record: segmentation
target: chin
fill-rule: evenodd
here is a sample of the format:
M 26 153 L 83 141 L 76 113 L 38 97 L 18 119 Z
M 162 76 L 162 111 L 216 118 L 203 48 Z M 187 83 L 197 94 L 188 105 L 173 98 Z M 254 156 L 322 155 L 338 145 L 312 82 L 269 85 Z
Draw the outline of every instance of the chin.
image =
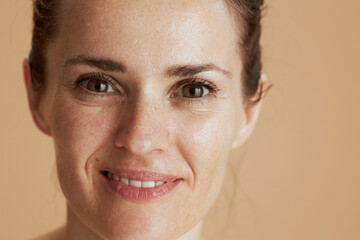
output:
M 83 209 L 79 206 L 69 206 L 69 218 L 75 218 L 69 221 L 75 221 L 79 224 L 88 232 L 87 239 L 90 234 L 94 239 L 121 240 L 164 240 L 177 239 L 190 230 L 199 220 L 191 216 L 185 220 L 184 217 L 170 216 L 175 213 L 172 211 L 169 215 L 170 208 L 160 209 L 157 206 L 157 209 L 142 205 L 143 206 L 134 206 L 124 205 L 120 207 L 104 203 L 103 207 L 92 211 L 91 209 Z M 75 207 L 75 211 L 71 210 Z

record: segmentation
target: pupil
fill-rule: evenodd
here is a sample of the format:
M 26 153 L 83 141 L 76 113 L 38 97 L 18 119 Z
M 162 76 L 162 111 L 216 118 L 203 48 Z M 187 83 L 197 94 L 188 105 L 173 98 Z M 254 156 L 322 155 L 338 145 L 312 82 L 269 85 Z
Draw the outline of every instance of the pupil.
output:
M 185 97 L 194 98 L 202 97 L 203 93 L 203 89 L 202 89 L 201 85 L 195 84 L 192 84 L 185 86 L 183 90 L 183 93 Z
M 106 92 L 107 90 L 107 83 L 105 81 L 101 80 L 92 80 L 88 83 L 88 87 L 91 91 L 100 92 Z
M 97 90 L 101 90 L 101 83 L 96 83 L 95 86 L 96 91 Z

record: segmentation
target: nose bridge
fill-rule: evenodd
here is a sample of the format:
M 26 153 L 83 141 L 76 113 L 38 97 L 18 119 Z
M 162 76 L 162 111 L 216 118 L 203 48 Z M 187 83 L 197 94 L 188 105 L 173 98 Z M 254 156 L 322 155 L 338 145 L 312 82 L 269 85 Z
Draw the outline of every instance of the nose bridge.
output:
M 165 151 L 170 141 L 170 130 L 168 125 L 164 124 L 167 121 L 162 113 L 163 111 L 156 102 L 156 101 L 140 97 L 134 102 L 129 104 L 128 109 L 128 115 L 117 138 L 117 145 L 125 148 L 132 153 L 142 155 L 156 150 Z

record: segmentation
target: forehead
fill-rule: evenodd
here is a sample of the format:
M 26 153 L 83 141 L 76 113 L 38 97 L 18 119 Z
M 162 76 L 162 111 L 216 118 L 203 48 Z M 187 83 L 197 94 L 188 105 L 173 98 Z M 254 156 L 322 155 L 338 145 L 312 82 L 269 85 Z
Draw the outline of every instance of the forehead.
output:
M 166 62 L 185 63 L 198 63 L 219 61 L 216 63 L 223 66 L 230 65 L 234 57 L 238 59 L 237 50 L 237 39 L 235 26 L 223 0 L 90 0 L 65 0 L 62 7 L 59 36 L 61 44 L 58 51 L 68 57 L 78 54 L 86 54 L 101 57 L 109 57 L 120 58 L 128 65 L 147 66 L 149 71 L 161 67 Z

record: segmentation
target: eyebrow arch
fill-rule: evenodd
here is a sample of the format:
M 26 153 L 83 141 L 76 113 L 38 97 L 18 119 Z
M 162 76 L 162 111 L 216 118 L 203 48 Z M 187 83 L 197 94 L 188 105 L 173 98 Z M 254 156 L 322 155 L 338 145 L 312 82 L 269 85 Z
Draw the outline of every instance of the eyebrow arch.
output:
M 202 72 L 211 71 L 218 71 L 220 72 L 228 77 L 232 77 L 232 73 L 229 71 L 223 69 L 214 64 L 210 63 L 208 64 L 201 64 L 193 65 L 189 64 L 183 65 L 175 65 L 168 68 L 165 74 L 166 76 L 171 77 L 186 77 L 195 75 Z
M 184 77 L 193 76 L 199 73 L 209 71 L 217 71 L 223 74 L 228 77 L 233 77 L 231 72 L 221 68 L 213 63 L 206 64 L 198 64 L 194 65 L 190 64 L 180 65 L 176 65 L 169 67 L 165 72 L 166 77 Z M 106 58 L 102 58 L 79 55 L 79 56 L 67 60 L 62 66 L 66 66 L 75 64 L 86 65 L 90 66 L 95 67 L 104 71 L 120 72 L 125 73 L 127 70 L 124 64 Z
M 117 62 L 109 59 L 103 58 L 91 57 L 80 55 L 74 58 L 70 59 L 68 59 L 63 65 L 65 66 L 75 64 L 86 65 L 90 66 L 95 67 L 104 71 L 121 72 L 125 73 L 127 70 L 125 66 L 120 62 Z

